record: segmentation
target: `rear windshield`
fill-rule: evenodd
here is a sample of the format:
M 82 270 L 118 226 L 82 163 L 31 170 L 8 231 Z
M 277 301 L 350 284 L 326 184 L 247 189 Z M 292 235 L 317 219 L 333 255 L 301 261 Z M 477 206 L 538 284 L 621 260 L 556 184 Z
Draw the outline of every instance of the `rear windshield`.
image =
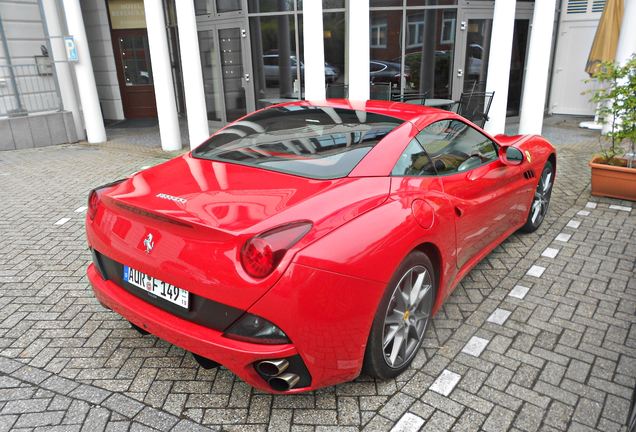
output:
M 326 107 L 283 106 L 257 112 L 217 133 L 192 152 L 194 157 L 240 164 L 317 179 L 333 179 L 347 176 L 366 154 L 383 138 L 403 121 L 392 117 L 356 110 Z

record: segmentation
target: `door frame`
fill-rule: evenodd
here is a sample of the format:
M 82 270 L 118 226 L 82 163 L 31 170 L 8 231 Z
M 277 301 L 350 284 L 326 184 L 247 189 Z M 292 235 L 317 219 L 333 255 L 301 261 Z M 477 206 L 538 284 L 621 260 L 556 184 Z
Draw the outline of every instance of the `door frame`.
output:
M 452 87 L 452 99 L 459 100 L 463 91 L 464 81 L 466 73 L 466 67 L 465 63 L 467 43 L 468 27 L 468 21 L 476 19 L 493 19 L 494 7 L 494 2 L 482 2 L 479 8 L 468 7 L 466 6 L 458 8 L 458 21 L 459 25 L 456 26 L 455 52 Z
M 243 65 L 243 71 L 242 84 L 245 91 L 246 107 L 246 114 L 255 111 L 253 75 L 249 28 L 249 23 L 246 17 L 240 18 L 227 18 L 204 20 L 197 20 L 197 33 L 201 31 L 211 31 L 214 45 L 216 48 L 216 64 L 221 68 L 221 57 L 219 49 L 220 46 L 218 34 L 219 30 L 231 28 L 239 28 L 241 33 L 241 54 Z M 220 81 L 220 90 L 223 96 L 220 99 L 220 121 L 214 120 L 208 120 L 209 124 L 215 127 L 222 127 L 228 123 L 225 99 L 225 85 L 222 76 L 222 70 L 217 71 Z
M 455 51 L 452 87 L 452 98 L 459 101 L 463 88 L 465 73 L 465 60 L 467 37 L 467 28 L 468 20 L 473 19 L 493 19 L 494 11 L 494 1 L 474 1 L 460 0 L 458 10 L 458 16 L 457 18 L 459 25 L 456 26 Z M 515 9 L 515 20 L 524 19 L 529 19 L 529 29 L 528 40 L 526 46 L 526 53 L 529 44 L 532 27 L 532 22 L 534 7 L 534 2 L 523 2 L 517 1 Z M 461 77 L 457 77 L 459 68 L 464 72 Z M 524 68 L 523 78 L 525 76 L 527 62 Z
M 126 34 L 144 34 L 148 38 L 147 33 L 147 29 L 142 28 L 136 29 L 110 29 L 110 32 L 117 77 L 122 103 L 123 114 L 126 119 L 137 118 L 157 118 L 157 114 L 156 99 L 154 85 L 154 79 L 152 84 L 132 86 L 126 86 L 126 80 L 123 68 L 119 37 Z M 154 109 L 148 112 L 148 115 L 131 115 L 130 107 L 128 105 L 130 96 L 128 92 L 135 93 L 150 93 L 152 97 Z M 148 49 L 148 63 L 151 68 L 150 57 L 151 54 Z M 144 87 L 144 89 L 139 89 L 135 92 L 135 87 Z

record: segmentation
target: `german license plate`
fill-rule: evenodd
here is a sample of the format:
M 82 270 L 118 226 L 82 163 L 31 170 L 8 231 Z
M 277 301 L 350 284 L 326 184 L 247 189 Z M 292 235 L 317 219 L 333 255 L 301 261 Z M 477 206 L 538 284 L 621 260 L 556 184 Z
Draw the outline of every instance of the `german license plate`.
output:
M 188 310 L 189 304 L 189 292 L 183 289 L 179 288 L 127 266 L 123 266 L 123 279 L 129 283 L 172 303 Z

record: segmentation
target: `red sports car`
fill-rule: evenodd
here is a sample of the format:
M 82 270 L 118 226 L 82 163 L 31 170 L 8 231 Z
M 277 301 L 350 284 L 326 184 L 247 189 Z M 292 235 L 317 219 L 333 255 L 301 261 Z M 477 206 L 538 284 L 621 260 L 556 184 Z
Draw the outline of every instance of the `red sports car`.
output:
M 491 136 L 456 114 L 414 105 L 376 101 L 357 104 L 333 99 L 319 105 L 303 101 L 275 106 L 253 113 L 221 129 L 191 153 L 91 191 L 86 221 L 87 237 L 94 261 L 86 270 L 98 301 L 127 319 L 141 332 L 149 332 L 192 353 L 205 368 L 222 364 L 251 385 L 267 391 L 292 393 L 310 390 L 350 380 L 364 372 L 379 379 L 396 376 L 408 367 L 421 344 L 430 319 L 465 274 L 495 247 L 517 230 L 528 232 L 538 229 L 547 211 L 556 169 L 556 150 L 541 136 Z

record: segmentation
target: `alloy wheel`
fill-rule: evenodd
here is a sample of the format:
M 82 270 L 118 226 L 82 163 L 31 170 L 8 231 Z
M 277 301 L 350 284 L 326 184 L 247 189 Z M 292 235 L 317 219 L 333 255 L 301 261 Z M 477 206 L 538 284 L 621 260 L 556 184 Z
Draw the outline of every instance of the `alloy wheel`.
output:
M 430 316 L 433 300 L 433 284 L 431 273 L 423 266 L 417 266 L 413 267 L 404 274 L 395 287 L 385 315 L 382 340 L 383 344 L 384 360 L 390 368 L 399 368 L 409 362 L 416 352 L 424 335 Z
M 553 172 L 550 166 L 549 166 L 544 169 L 536 189 L 531 211 L 531 221 L 533 225 L 539 225 L 542 221 L 546 214 L 548 209 L 551 193 Z

